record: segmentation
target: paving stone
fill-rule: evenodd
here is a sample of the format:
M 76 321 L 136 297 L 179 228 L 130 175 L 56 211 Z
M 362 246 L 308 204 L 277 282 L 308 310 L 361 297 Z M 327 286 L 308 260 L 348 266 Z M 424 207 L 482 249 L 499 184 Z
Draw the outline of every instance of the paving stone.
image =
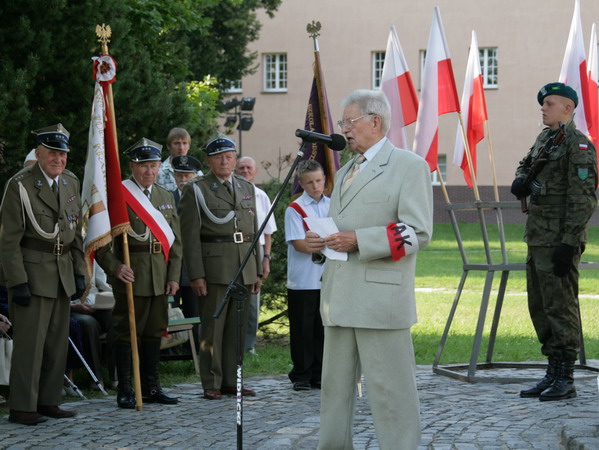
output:
M 418 366 L 417 376 L 421 405 L 422 437 L 419 450 L 529 449 L 584 450 L 599 449 L 599 405 L 596 379 L 576 379 L 578 397 L 561 402 L 540 402 L 536 399 L 519 399 L 518 392 L 531 383 L 467 383 L 433 373 L 430 366 Z M 58 448 L 151 449 L 226 449 L 237 448 L 236 401 L 232 396 L 216 402 L 200 399 L 201 383 L 190 383 L 168 389 L 181 400 L 177 406 L 145 405 L 143 411 L 117 409 L 114 396 L 64 404 L 78 411 L 76 419 L 62 420 L 51 419 L 34 427 L 27 427 L 8 422 L 7 417 L 0 418 L 0 449 Z M 320 390 L 296 393 L 285 375 L 247 379 L 246 385 L 257 390 L 258 396 L 244 399 L 244 447 L 250 449 L 315 449 L 318 442 L 320 398 Z M 357 399 L 354 427 L 354 445 L 357 450 L 377 450 L 378 446 L 367 399 L 367 386 L 364 382 L 364 397 Z M 538 369 L 501 369 L 500 375 L 536 379 L 543 373 Z M 588 364 L 599 367 L 599 360 Z M 492 369 L 485 374 L 491 376 Z

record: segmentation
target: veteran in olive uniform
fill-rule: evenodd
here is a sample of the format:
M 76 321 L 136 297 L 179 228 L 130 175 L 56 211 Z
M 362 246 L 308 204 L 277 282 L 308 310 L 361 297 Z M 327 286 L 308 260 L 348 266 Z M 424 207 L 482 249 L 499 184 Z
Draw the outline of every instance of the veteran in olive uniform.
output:
M 219 317 L 214 320 L 213 315 L 242 261 L 258 228 L 256 216 L 256 208 L 253 184 L 234 174 L 237 159 L 234 142 L 224 137 L 218 137 L 206 145 L 207 163 L 211 170 L 207 175 L 195 179 L 185 185 L 179 205 L 181 217 L 181 229 L 184 242 L 184 255 L 192 288 L 199 297 L 201 321 L 200 370 L 205 399 L 220 399 L 222 394 L 236 394 L 237 326 L 236 300 L 231 299 Z M 254 257 L 250 258 L 239 281 L 254 294 L 260 290 L 261 261 L 258 254 L 254 248 Z M 241 332 L 244 337 L 248 319 L 249 297 L 244 300 Z M 243 389 L 243 395 L 256 395 L 252 390 Z
M 541 351 L 549 359 L 546 375 L 534 387 L 520 392 L 520 396 L 538 398 L 543 401 L 576 397 L 573 375 L 574 366 L 580 346 L 580 320 L 578 298 L 578 265 L 586 240 L 586 226 L 596 208 L 597 166 L 596 151 L 591 142 L 574 126 L 573 115 L 578 102 L 577 94 L 571 87 L 561 83 L 550 83 L 541 88 L 537 96 L 546 128 L 540 133 L 527 156 L 520 162 L 512 188 L 512 193 L 519 198 L 530 196 L 525 234 L 528 251 L 526 266 L 529 312 L 539 340 L 542 345 Z
M 174 177 L 177 187 L 174 191 L 172 191 L 177 207 L 178 207 L 184 185 L 197 176 L 201 168 L 201 162 L 193 156 L 181 155 L 173 158 L 171 162 L 174 173 Z M 182 266 L 180 284 L 180 289 L 177 295 L 179 298 L 175 297 L 175 303 L 180 300 L 182 310 L 185 317 L 198 317 L 200 313 L 198 297 L 193 290 L 190 283 L 185 263 L 183 262 Z M 199 337 L 199 331 L 200 327 L 197 323 L 192 330 L 197 349 L 199 349 L 200 344 Z
M 182 254 L 179 221 L 172 193 L 154 183 L 160 166 L 161 145 L 144 137 L 126 151 L 130 159 L 131 179 L 122 182 L 132 230 L 129 234 L 130 267 L 122 262 L 122 238 L 118 237 L 111 246 L 105 246 L 97 252 L 96 259 L 107 274 L 115 296 L 115 305 L 113 313 L 115 336 L 114 350 L 118 380 L 117 405 L 122 408 L 135 408 L 135 397 L 131 385 L 131 350 L 126 287 L 125 283 L 133 283 L 133 288 L 137 336 L 140 344 L 140 368 L 143 400 L 150 403 L 176 404 L 178 400 L 168 395 L 161 389 L 158 370 L 161 338 L 168 326 L 168 296 L 174 295 L 179 288 Z M 163 235 L 171 238 L 164 240 Z
M 10 421 L 31 425 L 47 420 L 45 416 L 60 418 L 75 416 L 75 412 L 59 408 L 68 346 L 70 299 L 80 297 L 84 290 L 85 267 L 82 248 L 80 187 L 79 180 L 70 172 L 65 169 L 67 161 L 69 132 L 60 124 L 34 131 L 37 139 L 36 163 L 23 169 L 7 182 L 0 214 L 0 257 L 3 262 L 3 282 L 8 287 L 10 316 L 14 329 L 14 346 L 10 379 Z

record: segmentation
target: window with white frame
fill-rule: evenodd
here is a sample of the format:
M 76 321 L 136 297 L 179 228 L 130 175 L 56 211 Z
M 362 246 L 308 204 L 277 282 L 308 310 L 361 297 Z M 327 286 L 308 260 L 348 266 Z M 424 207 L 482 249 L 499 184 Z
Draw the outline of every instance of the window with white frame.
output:
M 447 168 L 446 159 L 446 155 L 444 154 L 438 154 L 438 167 L 444 180 L 446 180 L 446 176 L 447 174 L 446 172 Z M 431 172 L 431 181 L 432 185 L 440 185 L 440 178 L 437 170 L 433 171 L 435 172 Z
M 479 48 L 479 53 L 482 77 L 483 81 L 483 88 L 488 89 L 498 88 L 498 47 L 490 47 L 488 48 Z
M 287 54 L 283 53 L 278 54 L 265 54 L 263 59 L 264 77 L 264 92 L 287 92 Z
M 376 51 L 372 53 L 372 88 L 376 89 L 380 88 L 382 79 L 382 75 L 386 51 Z
M 242 81 L 240 78 L 239 80 L 231 81 L 229 88 L 225 92 L 231 94 L 234 93 L 242 93 L 243 89 L 242 88 Z

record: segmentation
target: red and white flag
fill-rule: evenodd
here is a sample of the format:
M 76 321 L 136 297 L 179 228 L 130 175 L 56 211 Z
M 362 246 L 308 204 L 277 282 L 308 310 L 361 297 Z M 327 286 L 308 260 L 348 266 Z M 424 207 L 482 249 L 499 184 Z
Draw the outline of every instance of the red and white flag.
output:
M 488 119 L 480 65 L 479 50 L 475 31 L 472 31 L 472 37 L 463 91 L 461 101 L 461 108 L 472 164 L 472 171 L 476 178 L 476 146 L 484 137 L 484 123 Z M 460 122 L 458 124 L 453 162 L 461 168 L 468 187 L 473 188 L 473 182 L 470 170 Z
M 571 26 L 563 62 L 559 78 L 559 81 L 568 85 L 574 89 L 577 93 L 579 101 L 575 111 L 574 121 L 578 130 L 588 136 L 589 130 L 588 116 L 590 115 L 589 104 L 588 75 L 580 12 L 580 1 L 576 0 Z
M 599 63 L 597 47 L 597 39 L 596 24 L 593 23 L 592 27 L 588 61 L 588 72 L 589 110 L 589 116 L 587 120 L 590 138 L 594 145 L 596 150 L 599 148 L 599 101 L 598 97 L 599 75 Z
M 387 136 L 396 147 L 403 148 L 408 148 L 404 127 L 416 121 L 418 109 L 418 99 L 406 61 L 394 25 L 392 25 L 387 44 L 386 51 L 381 80 L 381 89 L 385 94 L 391 106 L 391 125 Z
M 89 133 L 88 150 L 82 189 L 82 202 L 83 216 L 87 223 L 84 244 L 84 250 L 90 275 L 94 251 L 111 241 L 113 236 L 128 231 L 130 228 L 127 210 L 123 197 L 121 179 L 120 165 L 116 143 L 116 132 L 107 93 L 110 85 L 115 80 L 116 70 L 116 63 L 108 54 L 98 58 L 94 58 L 94 73 L 95 85 Z
M 414 141 L 413 151 L 421 156 L 428 162 L 431 172 L 436 171 L 438 164 L 438 116 L 452 112 L 459 112 L 460 108 L 450 56 L 440 15 L 439 7 L 435 6 L 425 59 L 421 96 L 417 119 Z

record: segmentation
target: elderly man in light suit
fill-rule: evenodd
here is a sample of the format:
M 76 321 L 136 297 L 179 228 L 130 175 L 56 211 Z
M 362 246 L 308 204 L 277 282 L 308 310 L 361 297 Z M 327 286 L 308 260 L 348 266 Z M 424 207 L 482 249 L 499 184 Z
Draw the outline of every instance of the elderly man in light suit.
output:
M 348 261 L 329 260 L 324 271 L 321 292 L 321 313 L 325 330 L 321 407 L 320 449 L 352 449 L 352 426 L 356 394 L 356 382 L 361 372 L 365 375 L 377 438 L 381 449 L 416 449 L 420 439 L 419 401 L 416 388 L 414 356 L 410 328 L 416 321 L 414 282 L 417 250 L 427 245 L 432 235 L 433 200 L 428 166 L 422 158 L 408 151 L 396 148 L 385 136 L 389 128 L 391 116 L 389 104 L 381 91 L 357 90 L 345 98 L 343 117 L 339 125 L 347 140 L 349 148 L 358 154 L 337 172 L 329 213 L 340 231 L 324 237 L 308 232 L 307 238 L 311 251 L 318 252 L 325 247 L 348 254 Z

